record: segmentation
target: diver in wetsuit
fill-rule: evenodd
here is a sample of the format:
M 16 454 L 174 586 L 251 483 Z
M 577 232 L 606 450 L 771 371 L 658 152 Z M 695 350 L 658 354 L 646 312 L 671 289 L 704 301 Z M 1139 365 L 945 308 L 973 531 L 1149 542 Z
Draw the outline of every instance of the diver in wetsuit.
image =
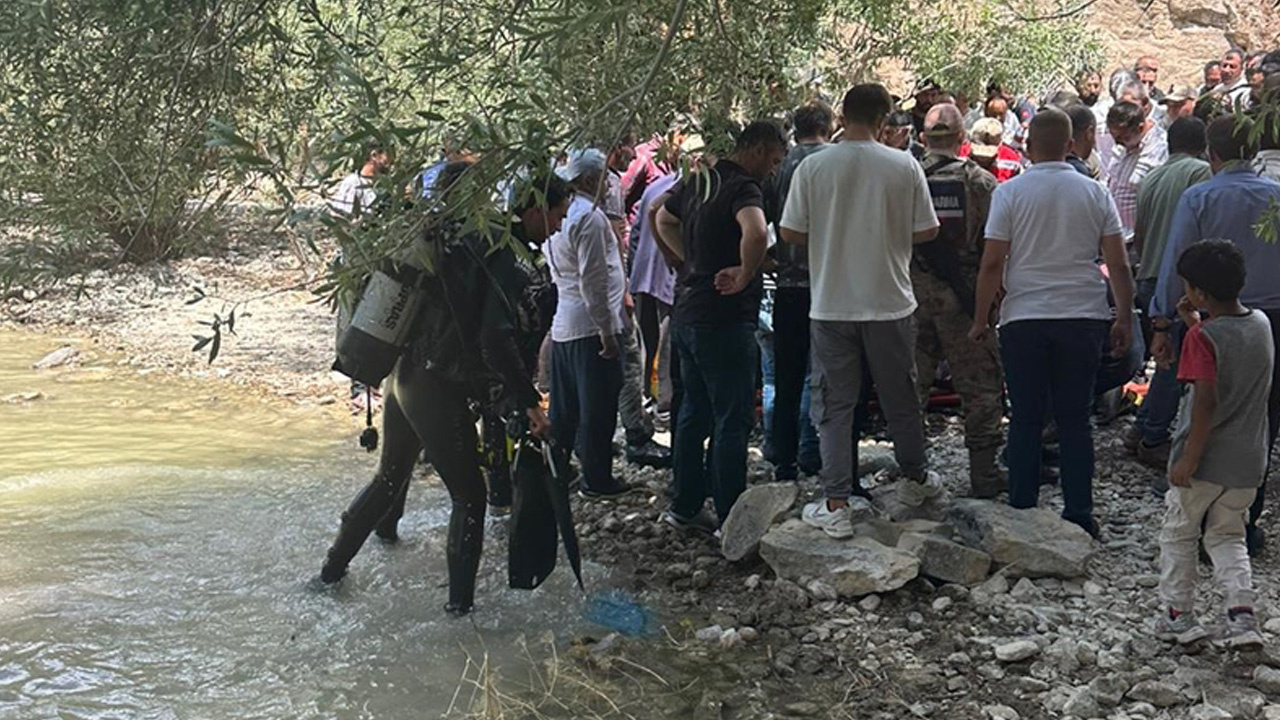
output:
M 533 370 L 526 364 L 518 305 L 528 279 L 527 269 L 509 247 L 494 250 L 490 234 L 449 232 L 436 229 L 427 239 L 434 271 L 424 284 L 426 298 L 414 326 L 414 340 L 387 380 L 383 416 L 383 445 L 378 472 L 343 514 L 340 530 L 328 554 L 319 579 L 326 584 L 337 583 L 371 532 L 385 519 L 394 510 L 403 500 L 403 492 L 418 455 L 424 448 L 453 500 L 446 548 L 449 583 L 448 613 L 461 615 L 471 611 L 482 547 L 486 492 L 472 404 L 513 404 L 524 412 L 533 435 L 548 436 L 551 426 L 541 407 L 541 397 L 532 384 Z M 515 204 L 513 229 L 518 241 L 539 243 L 558 230 L 569 205 L 570 191 L 560 180 L 553 178 L 533 181 Z M 453 163 L 442 172 L 439 186 L 451 190 L 467 170 L 467 163 Z M 534 187 L 542 194 L 543 202 L 535 201 Z

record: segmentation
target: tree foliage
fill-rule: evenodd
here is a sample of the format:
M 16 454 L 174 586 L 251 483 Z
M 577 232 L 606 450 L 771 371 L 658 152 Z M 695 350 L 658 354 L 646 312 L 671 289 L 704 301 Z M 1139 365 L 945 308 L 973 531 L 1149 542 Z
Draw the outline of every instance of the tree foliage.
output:
M 1064 81 L 1099 55 L 1079 17 L 1023 23 L 1003 0 L 948 4 L 883 0 L 414 0 L 13 0 L 0 6 L 0 158 L 6 179 L 0 221 L 27 221 L 74 235 L 107 234 L 134 260 L 171 255 L 205 214 L 191 208 L 214 209 L 234 188 L 249 187 L 276 200 L 281 221 L 336 234 L 355 260 L 352 273 L 409 247 L 434 207 L 395 203 L 376 225 L 351 226 L 327 215 L 318 201 L 373 141 L 394 148 L 395 171 L 379 181 L 385 195 L 399 199 L 422 166 L 437 159 L 443 146 L 465 148 L 479 158 L 469 178 L 474 191 L 455 199 L 447 211 L 470 225 L 495 220 L 493 190 L 574 144 L 605 144 L 630 131 L 644 138 L 679 121 L 719 150 L 730 144 L 732 124 L 754 117 L 779 115 L 816 94 L 837 100 L 849 83 L 892 70 L 973 92 L 994 75 L 1020 91 L 1035 92 Z M 1018 0 L 1025 16 L 1060 9 L 1054 0 Z
M 263 3 L 244 0 L 101 0 L 65 2 L 18 0 L 0 5 L 0 167 L 4 171 L 0 219 L 52 228 L 70 238 L 108 236 L 127 260 L 147 260 L 169 256 L 229 191 L 218 182 L 213 155 L 205 147 L 204 136 L 209 118 L 235 116 L 237 108 L 254 101 L 264 65 L 258 62 L 264 28 Z

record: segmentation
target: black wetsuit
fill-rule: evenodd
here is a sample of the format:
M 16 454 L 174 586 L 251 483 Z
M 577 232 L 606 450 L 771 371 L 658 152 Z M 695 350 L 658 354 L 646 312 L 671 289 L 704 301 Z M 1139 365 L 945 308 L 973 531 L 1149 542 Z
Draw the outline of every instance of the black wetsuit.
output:
M 437 252 L 434 275 L 423 285 L 427 295 L 414 327 L 415 340 L 388 378 L 384 403 L 382 452 L 378 472 L 343 514 L 341 527 L 320 576 L 326 584 L 338 581 L 375 526 L 389 521 L 392 534 L 402 508 L 407 485 L 419 453 L 425 450 L 451 496 L 452 506 L 446 547 L 449 576 L 448 612 L 467 613 L 474 603 L 475 581 L 483 545 L 485 485 L 472 405 L 503 405 L 521 412 L 541 402 L 523 348 L 530 342 L 521 329 L 519 301 L 528 284 L 528 274 L 509 247 L 490 253 L 488 237 L 472 234 L 433 247 Z

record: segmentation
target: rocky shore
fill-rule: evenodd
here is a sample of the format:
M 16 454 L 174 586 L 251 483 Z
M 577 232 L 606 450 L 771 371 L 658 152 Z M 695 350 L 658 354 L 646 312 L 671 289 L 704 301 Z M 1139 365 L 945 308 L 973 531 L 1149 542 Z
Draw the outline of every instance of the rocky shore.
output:
M 800 507 L 819 492 L 815 479 L 784 485 L 771 484 L 772 468 L 753 451 L 741 517 L 727 527 L 725 543 L 676 531 L 660 522 L 670 472 L 631 467 L 619 458 L 616 470 L 643 490 L 616 501 L 574 501 L 584 556 L 611 568 L 615 583 L 658 610 L 665 623 L 662 634 L 644 640 L 601 635 L 577 642 L 574 658 L 606 680 L 648 690 L 642 713 L 615 714 L 602 703 L 600 717 L 968 719 L 1060 718 L 1126 720 L 1166 718 L 1280 720 L 1280 643 L 1280 618 L 1267 620 L 1280 592 L 1274 550 L 1254 562 L 1268 652 L 1230 653 L 1207 641 L 1187 648 L 1158 641 L 1147 627 L 1157 608 L 1157 535 L 1164 504 L 1148 487 L 1154 473 L 1131 458 L 1120 444 L 1126 419 L 1098 429 L 1095 498 L 1102 534 L 1099 542 L 1056 518 L 1062 502 L 1056 488 L 1045 488 L 1039 512 L 1014 512 L 1000 504 L 965 499 L 966 458 L 957 417 L 930 416 L 931 457 L 947 484 L 948 495 L 916 509 L 902 504 L 883 480 L 893 458 L 887 442 L 864 441 L 862 471 L 876 501 L 859 507 L 856 539 L 832 541 L 798 522 Z M 87 337 L 106 350 L 121 353 L 142 373 L 159 372 L 240 385 L 268 400 L 314 406 L 317 412 L 345 413 L 345 383 L 330 373 L 333 317 L 311 292 L 319 266 L 288 247 L 245 240 L 216 257 L 198 257 L 144 270 L 124 266 L 86 276 L 82 291 L 67 286 L 39 297 L 9 297 L 0 304 L 0 322 L 41 332 Z M 238 325 L 214 365 L 190 349 L 199 321 L 237 309 Z M 1220 601 L 1204 565 L 1200 610 L 1213 631 Z M 1274 513 L 1268 512 L 1261 523 L 1274 538 Z M 210 297 L 188 306 L 196 286 Z M 657 671 L 651 676 L 633 667 L 646 662 Z
M 739 717 L 966 718 L 1107 718 L 1217 718 L 1280 719 L 1280 660 L 1269 651 L 1235 654 L 1206 641 L 1188 648 L 1159 641 L 1148 628 L 1158 609 L 1158 531 L 1164 503 L 1148 486 L 1153 472 L 1128 456 L 1120 441 L 1124 420 L 1097 433 L 1099 475 L 1094 492 L 1103 534 L 1099 542 L 1059 518 L 1061 492 L 1045 487 L 1040 511 L 1016 511 L 995 502 L 965 499 L 962 438 L 955 418 L 933 417 L 931 442 L 950 496 L 917 509 L 904 507 L 888 486 L 874 488 L 875 502 L 858 508 L 855 540 L 833 541 L 799 522 L 799 509 L 819 491 L 814 479 L 787 486 L 770 484 L 770 465 L 753 459 L 748 496 L 760 549 L 730 563 L 715 540 L 680 533 L 659 522 L 668 474 L 618 465 L 617 470 L 644 485 L 647 492 L 615 502 L 582 502 L 576 507 L 586 555 L 599 561 L 616 563 L 634 592 L 659 598 L 682 621 L 673 641 L 711 664 L 734 663 L 744 675 L 742 688 L 771 688 L 771 703 L 731 690 L 703 702 Z M 1267 642 L 1280 644 L 1280 619 L 1265 621 L 1277 598 L 1276 565 L 1270 552 L 1254 562 Z M 883 479 L 892 451 L 882 443 L 863 443 L 863 483 L 871 486 Z M 1205 564 L 1199 611 L 1212 632 L 1222 624 L 1220 600 Z M 780 704 L 775 693 L 787 686 L 807 697 Z M 741 551 L 732 522 L 724 534 L 731 556 Z

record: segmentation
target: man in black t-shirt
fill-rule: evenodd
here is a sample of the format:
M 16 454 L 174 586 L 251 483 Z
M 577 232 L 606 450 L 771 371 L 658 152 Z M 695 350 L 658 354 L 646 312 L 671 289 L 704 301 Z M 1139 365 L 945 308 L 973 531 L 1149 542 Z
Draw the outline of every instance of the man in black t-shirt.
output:
M 744 128 L 731 155 L 710 169 L 679 181 L 655 217 L 659 239 L 683 265 L 672 321 L 673 347 L 678 353 L 684 393 L 673 440 L 675 499 L 663 519 L 680 528 L 714 532 L 745 487 L 747 442 L 754 420 L 754 389 L 757 364 L 755 334 L 763 283 L 757 272 L 764 259 L 768 240 L 762 183 L 775 172 L 787 149 L 782 129 L 769 121 L 757 121 Z M 717 518 L 710 518 L 702 509 L 708 493 L 714 498 Z M 709 472 L 704 471 L 704 443 L 713 438 Z

